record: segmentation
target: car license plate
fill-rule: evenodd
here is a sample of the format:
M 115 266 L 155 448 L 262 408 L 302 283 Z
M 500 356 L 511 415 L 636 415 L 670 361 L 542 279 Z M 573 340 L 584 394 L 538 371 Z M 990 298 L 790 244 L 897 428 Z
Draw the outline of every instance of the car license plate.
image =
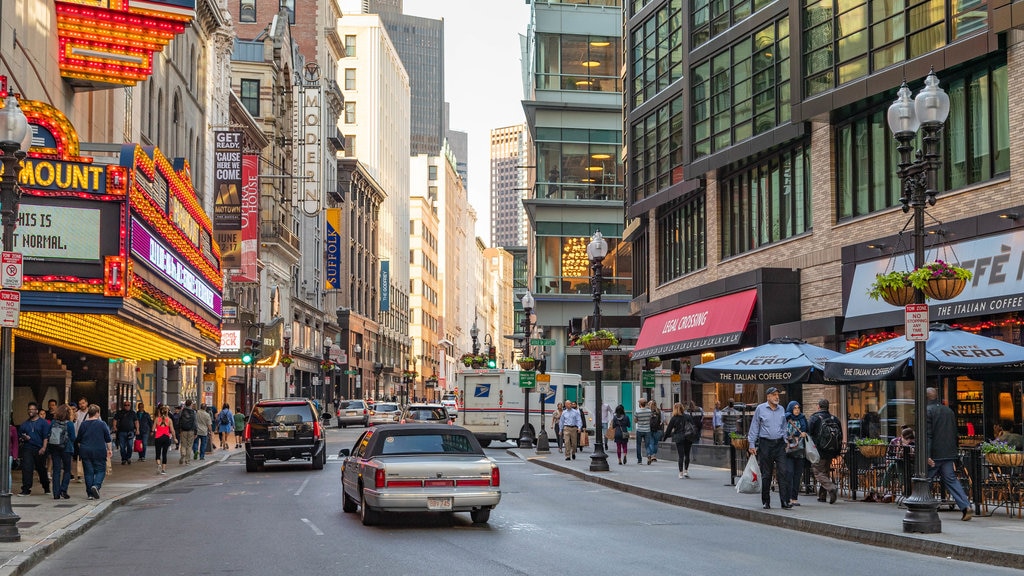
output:
M 452 509 L 452 497 L 428 497 L 427 502 L 428 510 L 435 510 L 439 511 L 450 510 Z
M 289 430 L 277 430 L 274 434 L 274 439 L 286 439 L 292 437 L 292 432 Z
M 349 411 L 345 414 L 349 416 L 354 416 L 360 414 L 356 411 Z

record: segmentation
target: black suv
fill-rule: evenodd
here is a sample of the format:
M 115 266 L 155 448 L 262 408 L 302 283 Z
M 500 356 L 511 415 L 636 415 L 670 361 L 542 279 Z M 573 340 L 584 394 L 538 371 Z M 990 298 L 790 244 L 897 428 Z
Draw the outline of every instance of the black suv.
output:
M 288 461 L 294 458 L 309 459 L 313 470 L 323 470 L 326 460 L 325 431 L 321 423 L 320 414 L 312 402 L 304 398 L 288 398 L 260 401 L 254 406 L 245 428 L 246 472 L 254 472 L 268 460 Z

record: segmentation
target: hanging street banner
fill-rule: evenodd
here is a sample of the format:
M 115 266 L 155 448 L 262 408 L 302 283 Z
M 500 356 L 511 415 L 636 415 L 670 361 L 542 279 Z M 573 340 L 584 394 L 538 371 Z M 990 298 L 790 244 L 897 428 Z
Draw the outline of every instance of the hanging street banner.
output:
M 380 279 L 380 311 L 386 312 L 390 310 L 390 264 L 389 260 L 382 260 L 380 263 L 381 268 Z
M 324 273 L 326 290 L 338 290 L 342 288 L 341 267 L 342 239 L 341 220 L 341 208 L 329 208 L 325 210 L 326 226 L 326 259 Z
M 242 158 L 241 179 L 241 228 L 239 233 L 240 243 L 240 273 L 232 277 L 232 282 L 259 282 L 257 262 L 259 243 L 259 180 L 258 176 L 259 156 L 252 154 L 243 154 Z
M 221 263 L 224 268 L 241 268 L 242 193 L 242 131 L 215 131 L 214 181 L 215 197 L 213 225 L 222 253 Z

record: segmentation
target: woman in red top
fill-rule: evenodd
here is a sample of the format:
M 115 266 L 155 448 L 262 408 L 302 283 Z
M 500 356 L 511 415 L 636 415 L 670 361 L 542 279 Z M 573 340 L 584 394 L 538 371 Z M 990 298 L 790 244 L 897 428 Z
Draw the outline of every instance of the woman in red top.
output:
M 174 427 L 173 422 L 168 414 L 168 409 L 166 405 L 160 405 L 157 410 L 157 417 L 153 423 L 154 443 L 156 450 L 156 459 L 159 474 L 166 474 L 167 455 L 169 447 L 174 440 Z

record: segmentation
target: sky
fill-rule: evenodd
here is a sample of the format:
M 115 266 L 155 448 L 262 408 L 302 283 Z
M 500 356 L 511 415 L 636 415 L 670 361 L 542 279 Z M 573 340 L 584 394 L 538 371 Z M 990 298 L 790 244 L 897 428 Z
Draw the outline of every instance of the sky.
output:
M 445 20 L 445 100 L 451 104 L 450 128 L 469 133 L 469 155 L 468 162 L 469 198 L 478 215 L 476 233 L 486 244 L 490 243 L 489 184 L 489 135 L 491 129 L 523 123 L 524 117 L 522 106 L 523 92 L 521 68 L 520 35 L 525 35 L 530 17 L 530 5 L 523 0 L 404 0 L 404 13 L 412 15 Z

